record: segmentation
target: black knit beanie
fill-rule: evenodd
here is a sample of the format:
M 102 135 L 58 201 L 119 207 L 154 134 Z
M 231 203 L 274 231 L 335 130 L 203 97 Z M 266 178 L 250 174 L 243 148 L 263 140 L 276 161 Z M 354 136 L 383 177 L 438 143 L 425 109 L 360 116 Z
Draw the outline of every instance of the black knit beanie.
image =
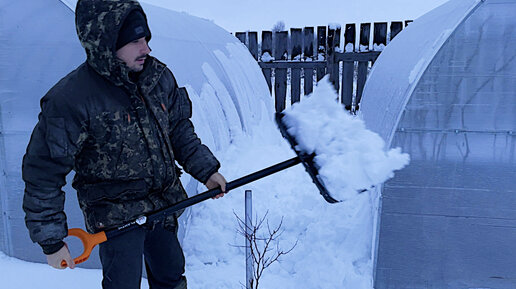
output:
M 146 19 L 142 12 L 138 10 L 134 10 L 127 16 L 119 32 L 117 41 L 116 46 L 116 51 L 130 42 L 136 40 L 140 38 L 145 37 L 149 40 L 151 35 Z

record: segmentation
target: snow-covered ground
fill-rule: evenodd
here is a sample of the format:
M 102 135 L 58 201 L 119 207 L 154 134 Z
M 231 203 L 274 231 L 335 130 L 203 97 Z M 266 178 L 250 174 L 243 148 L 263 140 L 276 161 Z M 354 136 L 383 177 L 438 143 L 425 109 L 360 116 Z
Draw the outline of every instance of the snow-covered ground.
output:
M 377 195 L 374 190 L 348 196 L 344 202 L 329 205 L 321 196 L 301 165 L 294 167 L 231 192 L 221 200 L 210 200 L 197 205 L 190 218 L 184 243 L 184 249 L 187 261 L 187 276 L 189 280 L 189 288 L 240 288 L 245 276 L 244 237 L 239 233 L 237 216 L 243 220 L 244 190 L 253 190 L 253 209 L 255 221 L 267 215 L 266 221 L 273 229 L 282 222 L 283 233 L 275 245 L 286 251 L 295 245 L 294 249 L 267 268 L 261 280 L 261 288 L 372 288 L 372 260 L 371 255 L 374 227 L 374 214 Z M 222 164 L 222 173 L 230 180 L 293 157 L 294 153 L 271 122 L 263 122 L 252 136 L 242 134 L 236 137 L 228 150 L 216 153 Z M 91 288 L 99 285 L 101 278 L 101 270 L 55 270 L 43 264 L 30 264 L 0 254 L 0 271 L 8 276 L 2 283 L 7 288 L 34 288 L 42 284 L 47 288 Z M 337 179 L 331 171 L 325 178 L 342 187 L 359 185 L 352 173 L 347 174 L 345 168 L 349 166 L 358 171 L 369 170 L 366 162 L 359 158 L 354 158 L 333 168 L 341 173 Z M 334 99 L 336 95 L 326 78 L 313 92 L 320 100 Z M 354 147 L 355 154 L 362 157 L 382 155 L 377 151 L 372 153 L 368 145 Z M 343 127 L 357 132 L 357 119 L 339 117 Z M 385 157 L 376 161 L 379 167 L 390 167 L 390 171 L 401 165 Z M 365 143 L 379 141 L 377 136 L 361 127 L 363 137 L 359 140 Z M 340 106 L 335 102 L 333 106 L 326 100 L 326 105 L 319 107 L 320 114 L 327 115 Z M 308 132 L 319 123 L 304 124 Z M 337 128 L 324 127 L 328 132 L 333 131 L 338 135 Z M 292 111 L 303 110 L 302 106 L 292 106 Z M 338 155 L 335 151 L 328 149 L 324 153 Z M 28 273 L 32 278 L 23 279 L 19 277 Z M 267 236 L 266 226 L 259 235 Z M 396 155 L 406 163 L 406 156 Z M 309 138 L 311 133 L 299 133 Z M 367 185 L 375 185 L 374 180 Z
M 56 288 L 67 288 L 82 289 L 101 288 L 100 284 L 102 279 L 102 274 L 101 270 L 84 269 L 78 268 L 71 270 L 57 270 L 45 264 L 33 263 L 26 262 L 6 256 L 3 252 L 0 251 L 0 289 L 31 289 L 40 288 L 45 289 Z M 142 282 L 142 289 L 148 288 L 147 282 Z

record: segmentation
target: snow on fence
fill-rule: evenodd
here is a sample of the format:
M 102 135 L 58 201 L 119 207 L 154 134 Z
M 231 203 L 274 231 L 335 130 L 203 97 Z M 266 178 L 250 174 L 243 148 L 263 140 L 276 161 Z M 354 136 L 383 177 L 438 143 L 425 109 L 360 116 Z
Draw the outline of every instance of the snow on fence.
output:
M 291 104 L 300 101 L 302 95 L 310 94 L 313 90 L 313 85 L 329 72 L 331 81 L 339 94 L 339 101 L 345 105 L 346 109 L 354 111 L 358 108 L 369 69 L 385 46 L 405 27 L 412 21 L 408 20 L 403 22 L 399 21 L 388 22 L 375 22 L 371 31 L 371 23 L 351 24 L 345 24 L 344 36 L 341 41 L 341 25 L 334 25 L 299 28 L 292 28 L 288 31 L 261 31 L 261 43 L 258 42 L 258 32 L 238 32 L 234 35 L 248 47 L 251 54 L 258 62 L 268 83 L 269 89 L 275 100 L 275 108 L 277 112 L 286 109 L 288 99 Z

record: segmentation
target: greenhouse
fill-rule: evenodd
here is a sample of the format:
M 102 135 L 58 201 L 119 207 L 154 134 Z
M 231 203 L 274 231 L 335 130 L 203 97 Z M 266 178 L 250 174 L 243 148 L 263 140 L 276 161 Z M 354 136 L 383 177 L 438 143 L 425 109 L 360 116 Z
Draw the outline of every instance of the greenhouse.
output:
M 39 246 L 31 242 L 25 225 L 22 204 L 24 185 L 21 176 L 22 159 L 33 128 L 38 118 L 40 98 L 60 79 L 73 70 L 85 60 L 86 55 L 77 38 L 74 20 L 75 0 L 31 0 L 27 1 L 11 1 L 0 13 L 0 58 L 2 74 L 0 80 L 0 165 L 0 218 L 0 250 L 8 255 L 29 261 L 46 262 Z M 267 119 L 272 124 L 272 104 L 266 83 L 257 64 L 243 45 L 228 32 L 208 20 L 142 3 L 144 9 L 148 15 L 152 36 L 150 43 L 154 55 L 169 66 L 180 86 L 186 87 L 194 107 L 192 120 L 196 128 L 196 132 L 207 145 L 215 151 L 226 149 L 234 136 L 243 132 L 251 134 L 253 127 Z M 73 174 L 68 176 L 64 190 L 66 194 L 66 209 L 69 227 L 84 228 L 83 216 L 77 202 L 75 191 L 70 186 Z M 185 173 L 180 179 L 189 193 L 196 193 L 199 183 Z M 92 255 L 92 260 L 82 266 L 89 268 L 100 268 L 97 252 Z M 76 239 L 71 239 L 72 252 L 82 252 L 81 243 Z M 187 220 L 188 211 L 182 219 Z M 180 231 L 179 237 L 185 234 Z
M 381 135 L 390 147 L 400 147 L 411 156 L 411 164 L 383 186 L 379 210 L 375 271 L 375 289 L 394 288 L 516 288 L 516 230 L 516 193 L 514 177 L 516 168 L 516 1 L 510 0 L 452 0 L 415 21 L 394 39 L 382 53 L 372 70 L 364 91 L 361 113 L 368 127 Z

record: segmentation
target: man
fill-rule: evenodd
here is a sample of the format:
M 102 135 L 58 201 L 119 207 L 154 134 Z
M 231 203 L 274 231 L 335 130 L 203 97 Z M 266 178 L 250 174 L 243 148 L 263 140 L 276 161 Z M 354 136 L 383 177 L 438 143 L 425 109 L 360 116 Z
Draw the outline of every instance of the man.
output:
M 79 0 L 76 9 L 76 26 L 78 35 L 87 55 L 87 61 L 58 82 L 41 100 L 41 112 L 23 160 L 23 178 L 26 184 L 23 206 L 31 239 L 39 244 L 47 256 L 48 264 L 61 269 L 61 260 L 74 269 L 73 260 L 63 239 L 68 235 L 62 187 L 67 174 L 73 169 L 76 173 L 73 182 L 88 231 L 93 233 L 119 226 L 137 218 L 169 206 L 185 198 L 186 194 L 179 180 L 180 170 L 175 161 L 187 172 L 211 189 L 220 186 L 224 193 L 226 181 L 218 171 L 220 164 L 206 146 L 202 145 L 191 123 L 191 103 L 185 90 L 178 87 L 173 74 L 165 65 L 149 55 L 151 50 L 148 45 L 151 35 L 144 12 L 136 0 Z M 103 269 L 103 288 L 139 289 L 142 270 L 141 262 L 143 254 L 150 288 L 187 288 L 184 273 L 184 257 L 177 238 L 177 213 L 158 223 L 149 224 L 101 244 L 99 252 Z

